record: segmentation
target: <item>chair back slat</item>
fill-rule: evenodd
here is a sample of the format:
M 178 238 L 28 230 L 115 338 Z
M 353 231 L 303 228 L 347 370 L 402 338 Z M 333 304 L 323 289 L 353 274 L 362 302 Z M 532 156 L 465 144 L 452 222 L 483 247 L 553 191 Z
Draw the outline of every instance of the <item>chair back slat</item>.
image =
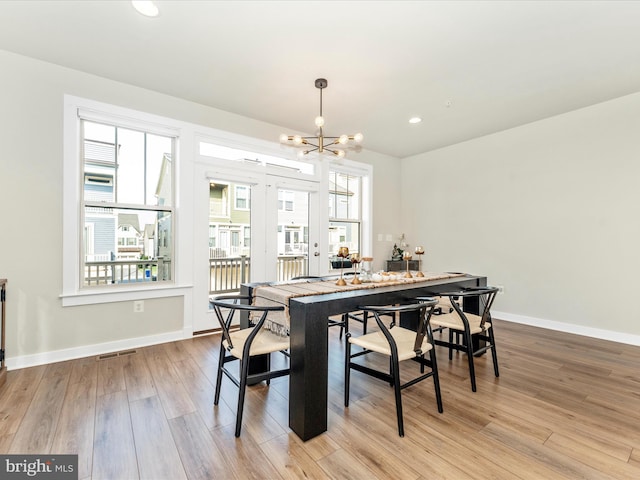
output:
M 249 349 L 255 337 L 263 326 L 266 320 L 268 313 L 274 311 L 283 311 L 285 306 L 256 306 L 241 302 L 246 301 L 250 301 L 251 297 L 240 295 L 226 295 L 216 297 L 210 300 L 210 305 L 212 306 L 222 330 L 222 334 L 228 345 L 227 350 L 233 349 L 233 344 L 230 332 L 231 326 L 235 313 L 239 311 L 245 311 L 249 313 L 256 313 L 260 314 L 258 322 L 254 324 L 253 330 L 245 342 L 244 348 Z M 228 311 L 226 319 L 221 311 L 226 308 Z
M 490 311 L 492 307 L 495 297 L 498 291 L 497 287 L 485 286 L 487 287 L 468 287 L 459 291 L 438 293 L 440 294 L 437 295 L 449 297 L 451 304 L 468 329 L 469 323 L 468 319 L 460 304 L 460 298 L 478 297 L 478 301 L 482 303 L 482 310 L 479 316 L 481 316 L 480 327 L 484 329 L 484 324 L 491 321 L 491 315 Z

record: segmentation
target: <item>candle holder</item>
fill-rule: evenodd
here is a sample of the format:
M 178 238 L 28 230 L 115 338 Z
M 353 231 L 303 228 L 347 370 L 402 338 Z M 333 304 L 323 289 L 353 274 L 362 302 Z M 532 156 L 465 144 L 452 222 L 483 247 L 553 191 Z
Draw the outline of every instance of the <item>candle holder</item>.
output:
M 409 262 L 412 258 L 412 254 L 408 252 L 404 252 L 403 254 L 403 258 L 406 262 L 406 272 L 404 276 L 404 278 L 413 278 L 413 277 L 409 270 Z
M 414 253 L 419 256 L 421 257 L 425 252 L 424 247 L 420 246 L 416 246 L 415 249 Z M 421 259 L 420 259 L 418 264 L 419 268 L 419 270 L 417 274 L 416 273 L 416 277 L 424 277 L 421 266 Z
M 371 281 L 372 273 L 372 267 L 373 257 L 362 257 L 361 259 L 360 274 L 360 278 L 365 281 Z
M 345 286 L 346 282 L 343 277 L 344 262 L 344 258 L 348 257 L 349 255 L 349 251 L 347 247 L 340 247 L 337 256 L 342 259 L 341 260 L 341 272 L 340 277 L 336 283 L 336 285 L 341 286 Z
M 357 269 L 358 265 L 361 261 L 361 256 L 357 253 L 353 253 L 355 254 L 351 254 L 350 259 L 352 264 L 354 268 L 354 276 L 351 282 L 349 283 L 356 285 L 358 285 L 362 283 L 358 276 L 358 272 Z

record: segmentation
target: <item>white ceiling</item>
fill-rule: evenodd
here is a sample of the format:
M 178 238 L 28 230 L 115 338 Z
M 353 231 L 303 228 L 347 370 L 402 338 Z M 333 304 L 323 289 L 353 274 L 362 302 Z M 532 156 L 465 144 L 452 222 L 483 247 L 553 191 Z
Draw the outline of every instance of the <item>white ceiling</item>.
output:
M 160 16 L 153 20 L 136 13 L 128 1 L 4 1 L 0 1 L 0 48 L 279 125 L 285 133 L 314 132 L 313 121 L 319 110 L 319 95 L 313 80 L 322 76 L 330 83 L 323 94 L 326 135 L 363 132 L 364 148 L 402 158 L 640 91 L 640 2 L 636 1 L 223 1 L 159 1 Z M 417 114 L 425 120 L 419 125 L 408 125 L 408 119 Z

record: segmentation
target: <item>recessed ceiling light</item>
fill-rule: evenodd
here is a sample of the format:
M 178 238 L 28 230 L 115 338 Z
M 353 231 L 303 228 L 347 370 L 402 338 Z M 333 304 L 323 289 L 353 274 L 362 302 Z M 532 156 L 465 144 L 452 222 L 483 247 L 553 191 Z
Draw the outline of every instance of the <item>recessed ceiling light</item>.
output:
M 420 117 L 413 117 L 409 119 L 409 123 L 412 124 L 416 124 L 422 122 L 422 118 Z
M 153 1 L 147 0 L 132 0 L 132 5 L 137 11 L 143 15 L 150 17 L 154 17 L 158 16 L 159 12 L 158 8 Z

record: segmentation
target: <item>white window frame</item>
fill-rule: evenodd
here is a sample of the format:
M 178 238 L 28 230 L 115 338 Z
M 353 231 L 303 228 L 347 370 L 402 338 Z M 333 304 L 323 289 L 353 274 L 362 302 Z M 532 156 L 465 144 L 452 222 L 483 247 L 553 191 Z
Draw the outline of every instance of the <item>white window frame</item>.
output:
M 324 251 L 328 252 L 328 234 L 330 221 L 341 221 L 341 219 L 333 218 L 329 219 L 328 211 L 329 199 L 329 172 L 336 172 L 361 177 L 361 187 L 360 214 L 359 218 L 360 226 L 360 254 L 366 256 L 373 256 L 373 231 L 372 227 L 373 219 L 373 200 L 372 196 L 373 174 L 373 167 L 365 163 L 343 159 L 339 161 L 332 161 L 323 163 L 321 191 L 325 197 L 321 201 L 321 205 L 327 206 L 327 215 L 322 217 L 322 228 L 325 234 L 320 236 L 321 242 L 325 242 L 325 246 Z M 333 273 L 329 267 L 329 262 L 323 262 L 328 266 L 326 271 L 321 270 L 321 274 Z
M 185 124 L 171 119 L 65 94 L 64 101 L 63 176 L 63 243 L 62 256 L 63 272 L 62 307 L 182 295 L 189 291 L 190 285 L 180 285 L 181 272 L 178 234 L 180 219 L 176 208 L 173 220 L 174 238 L 174 272 L 173 281 L 152 283 L 105 286 L 93 288 L 82 287 L 80 271 L 82 263 L 81 254 L 84 229 L 81 211 L 83 203 L 83 167 L 80 153 L 81 143 L 81 117 L 86 120 L 116 125 L 166 136 L 176 137 L 176 147 L 175 172 L 179 171 L 180 144 Z M 176 184 L 174 203 L 179 204 L 178 194 L 179 189 Z

